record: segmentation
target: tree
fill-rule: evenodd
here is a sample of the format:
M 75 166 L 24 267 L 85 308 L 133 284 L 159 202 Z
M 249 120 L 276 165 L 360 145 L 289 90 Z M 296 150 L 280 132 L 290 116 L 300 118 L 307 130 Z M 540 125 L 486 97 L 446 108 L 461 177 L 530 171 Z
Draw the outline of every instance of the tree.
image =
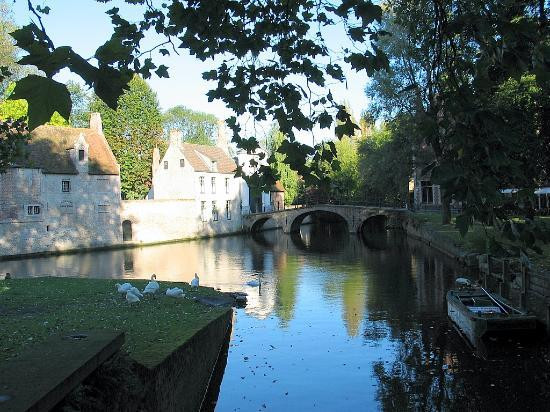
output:
M 189 109 L 183 106 L 177 106 L 167 110 L 163 115 L 163 125 L 166 136 L 170 129 L 179 129 L 183 134 L 183 142 L 205 145 L 215 145 L 217 137 L 218 121 L 214 115 Z
M 209 100 L 220 99 L 239 116 L 247 112 L 258 122 L 272 116 L 287 139 L 278 150 L 286 156 L 284 161 L 306 179 L 319 180 L 322 173 L 315 169 L 319 161 L 305 162 L 306 157 L 323 151 L 321 144 L 313 147 L 295 142 L 294 130 L 309 130 L 317 123 L 323 128 L 330 128 L 335 116 L 342 123 L 335 128 L 338 136 L 351 135 L 355 127 L 342 105 L 335 102 L 330 92 L 325 89 L 327 79 L 344 80 L 342 61 L 346 61 L 356 70 L 366 70 L 370 74 L 387 66 L 387 59 L 375 45 L 378 35 L 375 23 L 381 19 L 381 8 L 368 0 L 347 0 L 335 5 L 329 2 L 314 2 L 310 0 L 282 1 L 249 1 L 231 0 L 211 2 L 184 0 L 156 6 L 151 2 L 142 0 L 125 2 L 143 9 L 143 18 L 134 24 L 123 18 L 116 7 L 109 11 L 115 34 L 97 49 L 92 59 L 85 59 L 66 46 L 56 47 L 42 23 L 41 16 L 50 12 L 50 7 L 36 6 L 29 0 L 27 4 L 36 21 L 14 32 L 17 45 L 28 53 L 19 63 L 35 65 L 46 74 L 46 79 L 29 76 L 19 81 L 15 90 L 16 96 L 26 98 L 34 109 L 29 119 L 30 129 L 48 120 L 54 110 L 68 118 L 71 109 L 70 96 L 65 87 L 51 78 L 64 67 L 80 76 L 111 109 L 116 109 L 118 99 L 135 72 L 147 79 L 153 72 L 160 77 L 168 77 L 168 67 L 153 63 L 153 51 L 166 56 L 182 47 L 201 60 L 218 57 L 222 59 L 217 69 L 204 73 L 203 78 L 217 82 L 216 88 L 208 93 Z M 242 135 L 236 116 L 226 122 L 233 131 L 233 141 L 250 152 L 259 147 L 257 138 Z M 344 30 L 354 47 L 344 48 L 333 55 L 324 38 L 334 35 L 334 27 Z M 145 31 L 152 29 L 167 39 L 150 48 L 142 47 Z M 336 153 L 326 150 L 323 158 L 329 162 Z M 260 168 L 260 173 L 265 172 L 268 179 L 272 179 L 269 168 Z
M 285 139 L 284 136 L 275 123 L 272 127 L 266 138 L 266 150 L 270 156 L 273 155 L 274 161 L 270 165 L 274 175 L 281 183 L 285 191 L 284 202 L 285 200 L 285 205 L 292 205 L 298 194 L 299 184 L 300 179 L 299 175 L 284 162 L 285 158 L 285 155 L 278 152 L 279 147 Z
M 89 107 L 91 112 L 100 112 L 102 119 L 104 134 L 121 168 L 121 191 L 124 199 L 143 199 L 147 194 L 151 186 L 151 173 L 153 149 L 158 146 L 163 151 L 167 143 L 162 139 L 162 117 L 156 95 L 142 78 L 136 75 L 129 84 L 129 89 L 119 98 L 117 110 L 111 109 L 95 95 Z
M 86 91 L 79 83 L 72 81 L 68 81 L 66 85 L 71 97 L 72 104 L 71 111 L 69 118 L 69 123 L 71 127 L 81 128 L 85 128 L 89 126 L 89 120 L 90 114 L 89 110 L 90 106 L 90 96 Z
M 342 201 L 355 201 L 361 199 L 358 148 L 358 139 L 351 137 L 345 136 L 340 140 L 334 142 L 337 154 L 336 159 L 338 160 L 339 168 L 331 170 L 329 174 L 331 181 L 331 192 L 334 197 Z
M 403 118 L 397 118 L 388 123 L 383 123 L 378 127 L 372 126 L 372 133 L 360 142 L 359 150 L 360 164 L 360 171 L 363 188 L 367 202 L 385 202 L 402 205 L 408 202 L 408 183 L 411 176 L 412 166 L 412 150 L 410 136 L 413 127 L 411 119 Z

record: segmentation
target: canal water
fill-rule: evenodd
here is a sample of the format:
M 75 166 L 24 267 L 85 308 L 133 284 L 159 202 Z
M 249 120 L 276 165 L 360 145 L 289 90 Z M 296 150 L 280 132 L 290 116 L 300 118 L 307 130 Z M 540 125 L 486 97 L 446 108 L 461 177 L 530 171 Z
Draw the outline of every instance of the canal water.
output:
M 550 410 L 548 353 L 545 341 L 522 341 L 506 338 L 486 344 L 494 346 L 496 355 L 484 360 L 475 355 L 447 321 L 445 295 L 457 276 L 463 275 L 453 262 L 421 243 L 392 232 L 351 236 L 339 225 L 303 225 L 299 234 L 287 235 L 279 231 L 267 231 L 260 234 L 193 241 L 142 248 L 0 262 L 1 272 L 11 272 L 15 277 L 52 275 L 109 278 L 147 278 L 154 272 L 159 280 L 190 281 L 196 271 L 202 284 L 226 291 L 244 291 L 248 293 L 248 307 L 237 310 L 219 394 L 205 406 L 205 410 L 234 411 L 276 410 L 363 411 L 385 410 L 394 411 L 495 411 Z M 261 287 L 246 286 L 250 280 L 260 280 Z

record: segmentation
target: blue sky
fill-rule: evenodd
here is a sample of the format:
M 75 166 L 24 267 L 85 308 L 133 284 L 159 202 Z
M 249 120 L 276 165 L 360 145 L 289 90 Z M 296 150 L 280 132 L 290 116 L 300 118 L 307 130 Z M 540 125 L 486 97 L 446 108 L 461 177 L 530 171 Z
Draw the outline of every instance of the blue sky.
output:
M 110 19 L 104 12 L 115 6 L 119 7 L 121 2 L 102 4 L 92 0 L 52 0 L 48 1 L 34 1 L 33 4 L 48 5 L 51 9 L 50 14 L 42 19 L 49 34 L 56 46 L 69 45 L 84 57 L 92 56 L 97 47 L 105 42 L 113 34 Z M 227 118 L 231 113 L 221 101 L 208 102 L 206 92 L 211 88 L 210 84 L 202 79 L 201 72 L 217 67 L 214 61 L 202 62 L 182 50 L 179 56 L 173 55 L 161 62 L 169 66 L 170 79 L 160 79 L 154 76 L 147 81 L 158 95 L 159 103 L 164 110 L 177 105 L 183 105 L 192 109 L 211 113 L 220 118 Z M 345 73 L 348 79 L 347 84 L 335 84 L 330 86 L 333 96 L 339 101 L 347 101 L 356 117 L 367 107 L 369 101 L 363 92 L 368 79 L 365 71 L 358 73 L 345 66 Z M 17 0 L 13 6 L 16 23 L 20 25 L 29 24 L 31 17 L 25 0 Z M 329 39 L 329 47 L 335 49 L 347 44 L 347 38 L 342 34 L 336 31 Z M 137 19 L 136 7 L 121 6 L 121 14 L 130 20 Z M 326 130 L 314 130 L 315 140 L 330 138 L 333 132 Z M 64 82 L 69 79 L 78 80 L 78 78 L 67 71 L 63 71 L 55 79 Z M 298 139 L 311 144 L 311 134 L 302 134 Z M 149 36 L 147 41 L 154 45 L 156 38 Z M 156 62 L 160 60 L 157 56 L 152 56 Z

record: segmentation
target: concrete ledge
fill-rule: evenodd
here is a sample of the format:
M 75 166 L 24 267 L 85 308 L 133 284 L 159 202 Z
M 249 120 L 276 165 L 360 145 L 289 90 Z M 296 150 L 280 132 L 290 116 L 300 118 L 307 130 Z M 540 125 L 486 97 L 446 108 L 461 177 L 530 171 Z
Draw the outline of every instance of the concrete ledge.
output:
M 0 368 L 0 395 L 6 400 L 0 403 L 0 410 L 5 411 L 47 411 L 51 409 L 107 359 L 119 350 L 124 341 L 124 333 L 112 331 L 95 331 L 87 333 L 72 333 L 65 336 L 59 336 L 31 348 L 14 359 L 4 362 Z
M 216 366 L 219 355 L 232 324 L 233 310 L 229 309 L 225 313 L 207 325 L 159 364 L 153 368 L 148 368 L 138 364 L 137 372 L 145 387 L 145 396 L 141 407 L 145 410 L 174 411 L 199 411 L 207 390 L 211 377 Z

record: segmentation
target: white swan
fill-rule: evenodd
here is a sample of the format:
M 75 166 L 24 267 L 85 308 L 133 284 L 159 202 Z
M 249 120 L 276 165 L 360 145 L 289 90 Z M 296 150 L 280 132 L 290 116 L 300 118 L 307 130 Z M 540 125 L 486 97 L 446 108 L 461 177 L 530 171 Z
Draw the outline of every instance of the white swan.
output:
M 147 284 L 143 291 L 143 294 L 154 294 L 158 292 L 160 287 L 159 283 L 156 280 L 156 276 L 154 273 L 151 277 L 151 281 Z
M 257 280 L 253 280 L 246 282 L 247 287 L 248 286 L 255 287 L 259 287 L 261 285 L 261 281 L 259 279 Z
M 199 286 L 199 278 L 197 274 L 198 273 L 195 273 L 194 278 L 191 282 L 190 285 L 195 288 L 198 288 Z
M 472 286 L 472 282 L 468 279 L 461 277 L 460 277 L 455 280 L 455 282 L 456 284 L 462 286 Z
M 129 283 L 124 283 L 121 285 L 120 283 L 116 283 L 115 286 L 117 289 L 118 293 L 127 293 L 133 286 Z
M 130 291 L 129 290 L 126 294 L 126 300 L 130 303 L 135 303 L 140 301 L 140 298 Z
M 173 288 L 168 288 L 166 291 L 166 295 L 172 297 L 177 297 L 175 298 L 182 297 L 183 299 L 184 295 L 183 291 L 181 288 L 175 287 Z
M 141 298 L 143 297 L 143 295 L 139 290 L 139 289 L 135 287 L 131 287 L 128 291 L 128 292 L 133 294 L 138 297 Z

